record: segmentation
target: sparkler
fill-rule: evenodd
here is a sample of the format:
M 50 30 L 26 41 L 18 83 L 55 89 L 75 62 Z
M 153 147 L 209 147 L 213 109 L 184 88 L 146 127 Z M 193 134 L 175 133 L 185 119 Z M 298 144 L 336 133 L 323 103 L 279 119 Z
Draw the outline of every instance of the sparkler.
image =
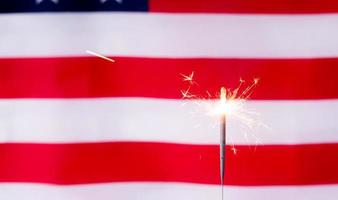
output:
M 253 89 L 258 83 L 259 79 L 255 78 L 252 83 L 246 87 L 242 88 L 245 84 L 244 80 L 240 78 L 239 85 L 233 90 L 228 90 L 224 87 L 221 87 L 219 96 L 217 96 L 216 106 L 212 106 L 211 108 L 209 104 L 198 103 L 198 105 L 207 105 L 206 107 L 207 113 L 218 116 L 220 121 L 220 149 L 219 153 L 220 163 L 220 180 L 221 184 L 222 200 L 223 200 L 224 196 L 225 163 L 226 161 L 226 142 L 227 118 L 230 116 L 238 119 L 250 128 L 256 122 L 249 116 L 253 113 L 244 108 L 244 102 L 251 96 Z M 183 81 L 190 83 L 190 85 L 187 90 L 181 92 L 184 99 L 195 99 L 199 97 L 190 92 L 191 87 L 195 82 L 197 86 L 198 85 L 194 80 L 194 71 L 189 75 L 185 75 L 181 74 L 183 78 Z M 207 91 L 208 97 L 206 98 L 198 98 L 204 100 L 209 100 L 214 97 Z M 234 146 L 230 149 L 232 149 L 234 154 L 238 153 Z
M 226 134 L 226 114 L 225 112 L 221 115 L 220 120 L 220 161 L 220 170 L 222 194 L 222 200 L 223 200 L 224 195 L 224 176 L 225 162 L 225 158 Z M 223 86 L 220 91 L 220 98 L 221 104 L 225 109 L 226 101 L 226 90 Z M 224 111 L 226 110 L 224 109 L 223 109 Z

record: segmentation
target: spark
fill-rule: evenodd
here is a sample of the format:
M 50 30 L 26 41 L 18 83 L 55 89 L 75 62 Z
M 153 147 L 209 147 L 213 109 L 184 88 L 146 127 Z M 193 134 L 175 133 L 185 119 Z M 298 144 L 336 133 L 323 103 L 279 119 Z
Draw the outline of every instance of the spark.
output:
M 237 96 L 238 92 L 241 88 L 241 86 L 246 82 L 241 78 L 240 78 L 238 87 L 233 91 L 232 98 L 235 98 Z
M 206 92 L 208 96 L 208 98 L 211 98 L 212 96 L 209 91 L 206 91 Z
M 186 99 L 197 97 L 195 95 L 191 94 L 190 95 L 189 89 L 190 91 L 190 86 L 188 89 L 184 91 L 182 89 L 181 92 L 182 96 L 185 100 Z
M 246 99 L 247 99 L 251 96 L 252 90 L 258 83 L 259 82 L 259 78 L 255 78 L 254 77 L 253 82 L 250 86 L 245 89 L 239 97 L 239 98 Z
M 194 81 L 194 72 L 194 71 L 190 73 L 192 74 L 187 75 L 181 74 L 182 78 L 183 76 L 183 81 L 186 81 L 190 83 L 191 85 L 196 84 L 198 83 Z
M 234 145 L 231 147 L 232 152 L 233 150 L 234 155 L 237 155 L 238 150 L 236 149 Z
M 112 59 L 107 57 L 95 52 L 88 50 L 86 50 L 86 53 L 90 54 L 94 56 L 96 56 L 103 59 L 114 63 L 116 61 Z

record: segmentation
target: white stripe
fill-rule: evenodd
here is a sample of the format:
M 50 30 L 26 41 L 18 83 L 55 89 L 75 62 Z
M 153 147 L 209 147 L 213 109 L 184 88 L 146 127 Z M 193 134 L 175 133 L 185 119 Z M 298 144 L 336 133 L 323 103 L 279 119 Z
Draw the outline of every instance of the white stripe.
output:
M 219 144 L 219 130 L 217 117 L 209 117 L 194 101 L 154 99 L 128 98 L 106 98 L 101 99 L 27 100 L 0 100 L 0 142 L 45 142 L 49 143 L 68 142 L 124 141 L 151 141 L 206 144 Z M 262 144 L 290 144 L 307 143 L 338 142 L 338 126 L 337 122 L 338 116 L 338 100 L 323 100 L 319 101 L 248 101 L 245 105 L 247 109 L 259 113 L 260 121 L 267 126 L 253 126 L 250 130 L 242 122 L 233 118 L 228 119 L 228 138 L 230 143 L 239 144 L 257 144 L 256 136 Z M 246 132 L 248 138 L 244 137 Z
M 338 56 L 338 14 L 316 15 L 259 15 L 203 14 L 159 14 L 137 13 L 68 13 L 48 14 L 4 14 L 0 16 L 0 57 L 63 56 L 86 55 L 85 50 L 91 50 L 105 55 L 118 56 L 171 57 L 246 57 L 261 58 L 290 57 L 331 57 Z
M 79 185 L 73 186 L 62 186 L 15 183 L 16 184 L 0 184 L 0 199 L 7 200 L 91 200 L 95 199 L 102 200 L 109 200 L 113 199 L 126 200 L 184 200 L 191 199 L 196 200 L 221 199 L 220 186 L 190 184 L 168 183 L 126 183 L 104 184 Z M 282 200 L 336 200 L 338 195 L 338 185 L 320 185 L 316 186 L 286 186 L 280 187 L 276 186 L 270 187 L 235 187 L 227 186 L 224 190 L 225 199 L 242 200 L 263 200 L 267 199 Z

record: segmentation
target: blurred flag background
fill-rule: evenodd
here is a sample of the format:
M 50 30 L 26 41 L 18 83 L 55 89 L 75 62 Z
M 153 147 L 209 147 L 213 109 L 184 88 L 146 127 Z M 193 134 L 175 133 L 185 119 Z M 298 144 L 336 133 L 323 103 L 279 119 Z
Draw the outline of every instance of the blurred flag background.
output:
M 239 0 L 1 0 L 0 8 L 0 200 L 107 200 L 112 199 L 129 200 L 133 199 L 152 200 L 220 199 L 219 156 L 219 128 L 213 118 L 196 111 L 196 104 L 191 100 L 182 99 L 181 92 L 190 88 L 181 76 L 194 73 L 195 87 L 191 87 L 191 94 L 206 91 L 216 95 L 222 85 L 234 89 L 241 79 L 250 81 L 254 78 L 260 78 L 260 82 L 246 105 L 251 110 L 255 110 L 264 126 L 246 127 L 238 121 L 228 120 L 228 141 L 225 180 L 225 199 L 240 200 L 337 200 L 338 193 L 338 0 L 253 0 L 249 1 Z M 87 54 L 86 49 L 115 59 L 115 63 Z

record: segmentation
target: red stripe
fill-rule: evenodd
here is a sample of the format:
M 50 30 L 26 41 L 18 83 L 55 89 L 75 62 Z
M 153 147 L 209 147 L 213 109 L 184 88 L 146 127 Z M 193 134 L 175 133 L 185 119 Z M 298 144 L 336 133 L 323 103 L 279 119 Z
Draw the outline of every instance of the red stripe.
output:
M 61 184 L 76 184 L 110 182 L 143 181 L 184 182 L 212 184 L 219 184 L 219 164 L 218 155 L 219 147 L 210 145 L 191 145 L 156 143 L 120 143 L 94 143 L 72 144 L 0 144 L 0 182 L 35 182 Z M 285 146 L 281 145 L 265 146 L 252 147 L 244 146 L 237 146 L 238 154 L 234 155 L 229 148 L 227 152 L 226 175 L 226 185 L 291 185 L 324 184 L 338 183 L 338 144 L 317 144 L 315 145 L 301 145 Z
M 324 0 L 320 1 L 316 0 L 276 0 L 274 1 L 268 0 L 202 0 L 150 0 L 149 7 L 150 5 L 150 11 L 155 12 L 189 12 L 193 13 L 197 12 L 208 13 L 258 13 L 281 14 L 281 13 L 288 14 L 323 13 L 336 13 L 338 10 L 338 1 L 332 0 Z
M 117 62 L 113 63 L 94 57 L 80 57 L 76 58 L 43 58 L 21 59 L 0 59 L 0 98 L 70 98 L 93 97 L 147 97 L 181 99 L 180 90 L 188 88 L 188 83 L 182 81 L 180 73 L 188 74 L 194 71 L 196 80 L 199 84 L 192 87 L 191 91 L 196 94 L 205 95 L 206 90 L 213 94 L 217 92 L 221 86 L 234 87 L 238 84 L 240 77 L 251 81 L 254 77 L 259 77 L 261 81 L 253 94 L 252 99 L 274 100 L 279 99 L 327 99 L 338 98 L 338 58 L 326 59 L 291 59 L 287 60 L 269 59 L 191 59 L 137 58 L 115 58 Z

